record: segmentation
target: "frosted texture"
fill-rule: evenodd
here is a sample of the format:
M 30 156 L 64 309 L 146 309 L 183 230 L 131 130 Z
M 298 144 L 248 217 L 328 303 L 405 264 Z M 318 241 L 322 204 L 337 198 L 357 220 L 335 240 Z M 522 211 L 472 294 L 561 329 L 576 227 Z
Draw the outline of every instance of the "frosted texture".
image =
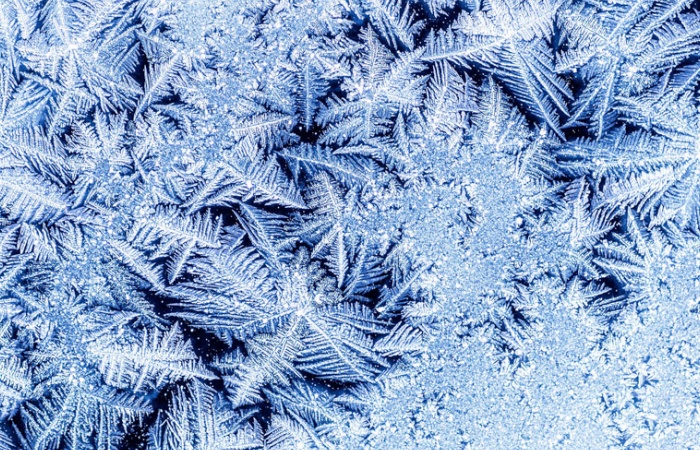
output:
M 700 449 L 700 3 L 686 0 L 0 0 L 0 450 L 287 450 Z

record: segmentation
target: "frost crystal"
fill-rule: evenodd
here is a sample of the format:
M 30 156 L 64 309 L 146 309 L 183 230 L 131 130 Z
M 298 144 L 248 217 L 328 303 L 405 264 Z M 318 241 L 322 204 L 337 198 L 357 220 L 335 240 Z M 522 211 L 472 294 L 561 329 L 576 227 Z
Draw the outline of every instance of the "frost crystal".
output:
M 0 0 L 0 450 L 461 449 L 699 449 L 700 388 L 700 239 L 700 3 L 687 0 L 501 0 L 477 1 L 431 0 Z

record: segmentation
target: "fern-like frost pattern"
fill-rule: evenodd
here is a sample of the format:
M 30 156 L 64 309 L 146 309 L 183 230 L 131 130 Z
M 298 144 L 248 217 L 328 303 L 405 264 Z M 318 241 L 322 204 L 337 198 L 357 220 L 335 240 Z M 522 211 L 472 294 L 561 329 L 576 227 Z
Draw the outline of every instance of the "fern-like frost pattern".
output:
M 0 450 L 601 449 L 698 449 L 700 405 L 700 138 L 700 3 L 688 0 L 232 0 L 0 0 Z

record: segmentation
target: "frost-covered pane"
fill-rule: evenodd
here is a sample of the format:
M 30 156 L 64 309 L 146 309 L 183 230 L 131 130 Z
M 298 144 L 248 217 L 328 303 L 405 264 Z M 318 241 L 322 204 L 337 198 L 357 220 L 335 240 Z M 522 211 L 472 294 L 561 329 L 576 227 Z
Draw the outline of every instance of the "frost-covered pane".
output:
M 400 0 L 0 0 L 0 449 L 64 450 L 523 449 L 698 449 L 700 292 L 700 6 L 696 1 Z

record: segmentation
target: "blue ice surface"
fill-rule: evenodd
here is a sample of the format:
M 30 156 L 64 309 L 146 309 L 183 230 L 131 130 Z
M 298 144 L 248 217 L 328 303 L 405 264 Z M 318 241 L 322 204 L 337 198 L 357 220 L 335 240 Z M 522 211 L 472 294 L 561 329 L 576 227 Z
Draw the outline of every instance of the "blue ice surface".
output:
M 0 7 L 0 450 L 449 449 L 699 449 L 700 359 L 697 342 L 700 306 L 700 4 L 696 1 L 402 0 L 5 0 Z

